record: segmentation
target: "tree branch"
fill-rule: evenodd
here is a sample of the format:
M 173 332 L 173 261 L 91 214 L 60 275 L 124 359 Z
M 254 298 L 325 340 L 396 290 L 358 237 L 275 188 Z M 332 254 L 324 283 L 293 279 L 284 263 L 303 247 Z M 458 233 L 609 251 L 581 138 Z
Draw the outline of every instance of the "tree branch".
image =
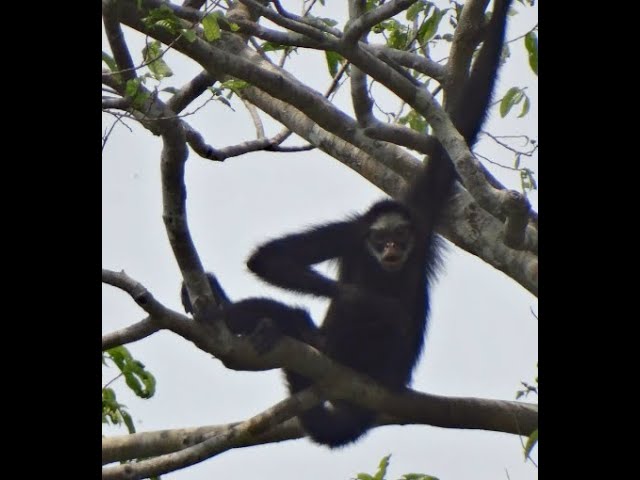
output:
M 372 161 L 370 166 L 348 158 L 348 152 L 341 147 L 354 151 L 353 145 L 363 149 L 370 157 L 380 161 L 407 179 L 415 174 L 416 162 L 399 148 L 383 142 L 371 142 L 351 118 L 338 110 L 319 94 L 310 90 L 286 72 L 266 62 L 234 35 L 225 34 L 213 45 L 198 39 L 191 43 L 176 39 L 165 31 L 150 31 L 139 21 L 144 12 L 139 12 L 132 2 L 121 2 L 120 14 L 124 24 L 167 43 L 173 43 L 174 47 L 200 63 L 213 77 L 225 73 L 259 86 L 263 91 L 251 86 L 242 90 L 251 102 L 283 123 L 303 123 L 297 109 L 317 125 L 307 127 L 305 138 L 325 151 L 336 153 L 336 157 L 391 194 L 396 196 L 404 183 Z M 470 240 L 464 239 L 461 234 L 475 231 L 477 222 L 495 224 L 495 220 L 489 218 L 478 208 L 474 216 L 464 215 L 465 224 L 452 226 L 450 239 L 505 272 L 521 283 L 531 292 L 537 292 L 537 269 L 531 267 L 528 256 L 519 256 L 500 246 L 484 232 L 477 234 Z M 498 218 L 503 215 L 501 201 L 505 195 L 501 192 L 492 197 L 492 191 L 476 168 L 479 164 L 471 155 L 463 139 L 453 127 L 447 115 L 438 107 L 433 107 L 434 115 L 427 119 L 433 125 L 437 135 L 445 134 L 441 141 L 456 164 L 467 185 L 479 185 L 480 189 L 489 193 L 489 202 L 485 199 L 483 207 L 490 202 Z M 346 55 L 368 74 L 374 73 L 387 84 L 391 85 L 401 98 L 410 97 L 411 102 L 407 102 L 423 115 L 430 106 L 428 93 L 421 91 L 391 68 L 356 49 L 355 53 Z M 352 144 L 347 146 L 334 143 L 321 146 L 316 135 L 318 126 Z M 283 100 L 278 103 L 294 119 L 285 119 L 282 112 L 273 111 L 274 97 Z M 476 199 L 483 196 L 476 191 L 473 195 Z M 475 182 L 468 179 L 477 174 Z M 261 105 L 259 96 L 266 105 Z
M 116 63 L 120 73 L 125 81 L 136 78 L 136 72 L 134 64 L 126 43 L 124 39 L 124 35 L 121 28 L 114 9 L 114 2 L 107 1 L 103 3 L 103 21 L 107 38 Z
M 108 350 L 117 346 L 123 345 L 141 340 L 160 330 L 160 328 L 151 316 L 150 316 L 128 327 L 103 335 L 102 340 L 102 351 Z
M 504 204 L 506 219 L 504 227 L 504 241 L 506 245 L 512 248 L 520 250 L 527 249 L 537 253 L 537 237 L 534 244 L 529 245 L 525 242 L 532 239 L 532 235 L 526 235 L 529 217 L 530 204 L 524 195 L 511 189 Z
M 484 13 L 489 0 L 467 0 L 464 5 L 461 13 L 458 25 L 455 31 L 451 47 L 449 58 L 446 69 L 445 93 L 459 91 L 467 79 L 473 53 L 480 40 L 479 35 L 482 29 L 484 22 Z
M 194 445 L 174 453 L 169 453 L 156 458 L 103 469 L 102 480 L 112 480 L 119 479 L 136 480 L 160 475 L 198 463 L 235 447 L 247 438 L 260 434 L 305 410 L 314 406 L 321 401 L 309 388 L 284 400 L 267 410 L 243 422 L 234 425 L 225 431 Z
M 417 0 L 392 0 L 372 10 L 362 13 L 357 16 L 352 16 L 345 29 L 342 39 L 343 43 L 349 43 L 356 44 L 365 34 L 369 32 L 372 27 L 410 7 Z M 358 3 L 351 0 L 350 4 Z
M 212 437 L 221 435 L 242 422 L 234 422 L 230 424 L 145 432 L 102 438 L 102 464 L 152 457 L 181 450 L 200 443 Z M 239 440 L 233 448 L 238 448 L 284 441 L 304 437 L 297 418 L 291 418 L 261 434 L 247 436 Z
M 462 428 L 491 430 L 522 435 L 527 435 L 537 428 L 537 406 L 520 402 L 439 396 L 407 390 L 404 394 L 395 394 L 380 386 L 367 377 L 334 361 L 313 347 L 289 337 L 284 337 L 267 353 L 257 354 L 247 338 L 232 335 L 223 340 L 212 334 L 210 323 L 195 322 L 158 304 L 142 285 L 122 273 L 105 271 L 102 279 L 126 291 L 137 301 L 142 298 L 147 299 L 141 304 L 158 313 L 154 318 L 162 328 L 166 328 L 192 342 L 204 351 L 222 360 L 228 368 L 254 371 L 278 368 L 285 368 L 316 381 L 317 395 L 322 398 L 347 400 L 374 410 L 392 415 L 401 421 L 417 422 L 448 428 Z

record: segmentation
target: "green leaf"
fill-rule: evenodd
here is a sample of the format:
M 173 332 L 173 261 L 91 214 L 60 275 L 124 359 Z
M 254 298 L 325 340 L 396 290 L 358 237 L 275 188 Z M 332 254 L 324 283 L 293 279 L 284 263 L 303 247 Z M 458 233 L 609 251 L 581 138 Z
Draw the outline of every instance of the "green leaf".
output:
M 142 397 L 144 392 L 142 385 L 138 379 L 136 375 L 130 372 L 124 374 L 126 383 L 129 387 L 137 396 Z
M 167 5 L 161 5 L 159 8 L 151 9 L 148 16 L 142 19 L 143 23 L 149 28 L 156 27 L 163 28 L 174 34 L 179 33 L 182 28 L 181 25 L 180 20 Z
M 103 402 L 110 403 L 115 402 L 116 398 L 115 393 L 112 388 L 106 388 L 102 390 L 102 400 Z
M 217 14 L 209 14 L 204 17 L 202 21 L 204 32 L 205 39 L 210 42 L 217 40 L 221 37 L 221 31 L 218 23 Z
M 325 51 L 326 60 L 331 77 L 333 77 L 337 74 L 339 65 L 343 63 L 344 59 L 341 55 L 336 52 L 330 51 Z
M 393 19 L 379 23 L 378 26 L 389 32 L 389 37 L 387 42 L 387 46 L 398 49 L 405 49 L 408 39 L 408 27 Z M 374 27 L 372 31 L 376 32 L 376 27 Z
M 524 99 L 523 106 L 521 112 L 518 116 L 518 118 L 522 118 L 524 116 L 529 112 L 530 108 L 530 102 L 529 97 L 523 94 L 524 95 Z
M 148 371 L 144 370 L 138 374 L 144 386 L 143 398 L 151 398 L 155 393 L 156 385 L 156 381 L 154 376 Z
M 156 382 L 155 378 L 150 372 L 146 370 L 143 363 L 134 359 L 125 347 L 121 346 L 107 350 L 107 354 L 113 361 L 125 377 L 125 382 L 136 395 L 142 398 L 150 398 L 155 394 L 156 386 Z
M 261 45 L 261 46 L 264 52 L 274 51 L 283 50 L 287 48 L 287 46 L 278 44 L 269 41 L 265 42 Z
M 538 429 L 536 429 L 528 438 L 525 448 L 524 455 L 525 453 L 525 460 L 529 457 L 533 448 L 537 443 L 538 439 Z
M 533 72 L 538 76 L 538 43 L 536 34 L 534 32 L 530 32 L 526 34 L 524 39 L 525 47 L 528 53 L 528 57 L 530 66 Z
M 407 125 L 408 124 L 410 128 L 416 131 L 421 133 L 425 133 L 427 128 L 427 124 L 424 118 L 418 113 L 415 110 L 411 110 L 410 112 L 403 116 L 398 119 L 399 123 L 403 125 Z
M 421 11 L 425 8 L 425 4 L 421 1 L 419 1 L 410 6 L 406 13 L 406 19 L 410 21 L 414 21 L 418 16 Z
M 371 475 L 364 473 L 358 473 L 356 477 L 357 480 L 374 480 L 374 479 Z
M 229 27 L 232 32 L 235 32 L 239 30 L 240 28 L 240 26 L 238 24 L 234 23 L 229 23 Z
M 166 77 L 172 76 L 173 72 L 162 58 L 161 45 L 159 41 L 152 41 L 143 48 L 142 53 L 145 62 L 149 62 L 148 67 L 155 79 L 160 80 Z
M 231 90 L 233 92 L 237 94 L 238 92 L 249 85 L 248 83 L 242 80 L 233 79 L 231 80 L 226 81 L 220 85 L 220 88 L 225 89 Z
M 197 39 L 195 31 L 189 29 L 182 29 L 182 34 L 186 40 L 192 43 Z
M 118 346 L 111 349 L 107 350 L 107 354 L 111 359 L 118 367 L 121 371 L 125 368 L 125 364 L 132 359 L 130 354 L 126 348 L 122 346 Z M 134 96 L 139 88 L 139 82 L 136 78 L 128 81 L 125 87 L 125 94 L 128 96 Z
M 110 55 L 103 51 L 102 52 L 102 61 L 106 63 L 109 70 L 113 72 L 118 70 L 117 65 L 115 61 Z
M 120 413 L 130 435 L 131 434 L 136 432 L 136 431 L 132 418 L 129 413 L 121 409 Z
M 424 474 L 409 473 L 411 474 L 406 474 L 401 477 L 405 480 L 440 480 L 436 477 L 432 476 Z
M 387 44 L 390 48 L 394 48 L 399 50 L 403 50 L 406 48 L 408 41 L 408 33 L 400 29 L 394 29 L 391 33 L 388 40 Z
M 516 87 L 511 87 L 508 91 L 503 98 L 500 104 L 500 115 L 504 118 L 509 112 L 513 106 L 517 104 L 522 100 L 523 96 L 523 92 L 520 88 Z
M 424 23 L 420 29 L 418 35 L 418 39 L 421 44 L 424 44 L 434 37 L 437 32 L 440 22 L 448 9 L 440 10 L 438 7 L 434 8 L 432 13 L 429 17 Z
M 388 455 L 382 458 L 378 466 L 378 470 L 375 475 L 374 480 L 384 480 L 384 479 L 386 475 L 388 466 L 391 455 L 391 454 Z

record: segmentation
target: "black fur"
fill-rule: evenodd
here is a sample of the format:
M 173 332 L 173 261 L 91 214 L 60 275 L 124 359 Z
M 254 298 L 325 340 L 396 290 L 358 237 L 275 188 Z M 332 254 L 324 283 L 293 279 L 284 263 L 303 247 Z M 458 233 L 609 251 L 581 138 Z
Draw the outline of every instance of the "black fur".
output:
M 211 273 L 207 272 L 206 274 L 214 297 L 218 305 L 222 307 L 231 303 L 230 300 L 215 276 Z M 180 294 L 182 304 L 186 313 L 193 313 L 193 309 L 186 287 L 183 282 Z
M 225 307 L 228 327 L 236 333 L 249 334 L 262 325 L 266 331 L 277 331 L 314 345 L 331 358 L 370 377 L 392 391 L 402 391 L 410 382 L 413 369 L 422 351 L 430 304 L 429 284 L 433 280 L 440 262 L 438 253 L 440 242 L 435 230 L 452 190 L 456 175 L 452 162 L 436 139 L 431 138 L 433 148 L 429 162 L 413 183 L 402 201 L 384 200 L 376 203 L 364 214 L 271 241 L 258 248 L 248 261 L 249 269 L 270 283 L 292 291 L 330 298 L 331 302 L 323 323 L 319 328 L 312 323 L 307 313 L 268 299 L 248 299 Z M 491 98 L 503 43 L 507 11 L 512 0 L 497 0 L 484 43 L 461 93 L 451 98 L 448 110 L 454 123 L 469 145 L 473 146 L 486 115 Z M 323 404 L 298 415 L 302 426 L 313 441 L 332 447 L 344 445 L 356 440 L 374 424 L 375 412 L 341 401 L 332 401 L 331 405 Z M 371 225 L 382 213 L 398 212 L 410 220 L 416 242 L 407 261 L 399 271 L 386 272 L 365 248 L 365 239 Z M 330 259 L 337 260 L 339 270 L 337 282 L 318 273 L 312 266 Z M 311 385 L 312 381 L 294 372 L 285 371 L 290 391 L 296 392 Z M 267 350 L 274 342 L 272 334 L 259 347 Z

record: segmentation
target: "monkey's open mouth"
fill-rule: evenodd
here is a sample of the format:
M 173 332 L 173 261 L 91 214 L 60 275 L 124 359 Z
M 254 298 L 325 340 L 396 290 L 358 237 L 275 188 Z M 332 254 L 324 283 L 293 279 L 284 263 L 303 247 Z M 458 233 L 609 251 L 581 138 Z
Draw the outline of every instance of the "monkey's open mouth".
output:
M 403 264 L 401 256 L 388 256 L 381 259 L 381 264 L 385 270 L 396 270 L 400 268 Z

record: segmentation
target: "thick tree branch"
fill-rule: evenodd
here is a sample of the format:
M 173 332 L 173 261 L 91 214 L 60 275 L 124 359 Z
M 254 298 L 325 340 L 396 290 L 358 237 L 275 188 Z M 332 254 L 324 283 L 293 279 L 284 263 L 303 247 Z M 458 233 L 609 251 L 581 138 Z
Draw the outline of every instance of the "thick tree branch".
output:
M 107 97 L 107 98 L 103 97 L 102 102 L 102 109 L 106 110 L 107 109 L 117 109 L 127 111 L 131 106 L 131 100 L 124 98 Z
M 463 85 L 467 79 L 473 53 L 480 40 L 478 35 L 482 29 L 484 22 L 484 13 L 489 0 L 467 0 L 464 5 L 461 13 L 458 25 L 454 33 L 447 69 L 445 85 L 445 93 L 460 91 Z
M 122 76 L 125 82 L 132 79 L 136 78 L 136 72 L 134 64 L 124 38 L 120 23 L 113 9 L 113 3 L 109 2 L 103 2 L 103 21 L 107 38 L 115 61 Z
M 175 117 L 161 118 L 156 121 L 162 136 L 163 146 L 161 157 L 161 167 L 163 210 L 163 218 L 169 241 L 175 257 L 184 279 L 194 309 L 194 318 L 198 321 L 207 321 L 216 320 L 217 307 L 202 265 L 192 240 L 188 226 L 186 211 L 186 188 L 184 182 L 184 166 L 188 156 L 188 151 L 184 130 L 179 119 Z M 211 326 L 215 336 L 224 342 L 230 337 L 230 333 L 222 322 L 214 321 Z
M 117 479 L 136 480 L 160 475 L 198 463 L 235 447 L 248 437 L 258 435 L 283 422 L 303 411 L 314 406 L 320 401 L 316 395 L 308 389 L 294 395 L 280 402 L 271 408 L 243 422 L 239 423 L 220 433 L 201 442 L 174 453 L 169 453 L 156 458 L 103 469 L 102 480 L 113 480 Z
M 126 291 L 150 313 L 155 312 L 154 319 L 162 326 L 190 341 L 203 350 L 222 360 L 228 368 L 254 371 L 278 368 L 284 368 L 314 379 L 320 398 L 345 399 L 374 410 L 392 415 L 401 421 L 418 422 L 448 428 L 482 429 L 527 435 L 537 427 L 537 406 L 525 403 L 469 398 L 444 397 L 408 390 L 405 394 L 396 395 L 375 383 L 367 377 L 332 360 L 311 346 L 285 336 L 270 352 L 261 355 L 257 354 L 247 339 L 231 335 L 222 341 L 218 335 L 212 335 L 211 324 L 202 322 L 195 322 L 160 305 L 144 287 L 123 273 L 104 271 L 103 280 Z
M 407 77 L 358 46 L 344 41 L 339 42 L 325 38 L 324 42 L 329 44 L 327 48 L 338 52 L 356 66 L 392 91 L 422 115 L 432 127 L 435 134 L 455 164 L 458 172 L 464 180 L 465 185 L 483 208 L 490 212 L 498 218 L 502 215 L 502 207 L 507 195 L 501 190 L 492 187 L 484 178 L 482 166 L 469 151 L 464 140 L 454 127 L 449 118 L 436 101 L 425 89 L 416 87 L 415 83 Z M 272 95 L 278 97 L 276 83 L 257 72 L 247 72 L 242 68 L 229 68 L 230 59 L 223 58 L 219 60 L 228 66 L 216 65 L 220 68 L 255 85 L 259 85 Z M 275 22 L 285 27 L 289 25 L 288 20 L 283 18 L 277 19 L 278 14 L 272 11 L 267 15 L 267 9 L 259 7 L 254 0 L 240 0 L 244 3 L 250 4 Z M 198 46 L 195 41 L 190 53 L 195 54 Z M 303 108 L 291 98 L 290 103 Z M 287 82 L 281 76 L 279 82 Z M 224 55 L 221 50 L 215 53 Z M 310 114 L 310 110 L 302 109 Z
M 214 81 L 207 71 L 203 71 L 197 75 L 189 82 L 181 88 L 166 102 L 166 106 L 177 115 L 202 94 L 204 93 L 209 86 L 213 85 Z
M 124 461 L 158 456 L 177 451 L 200 443 L 212 437 L 222 435 L 230 429 L 240 424 L 242 422 L 235 422 L 230 424 L 145 432 L 119 436 L 103 437 L 102 442 L 102 465 L 118 461 Z M 297 418 L 291 418 L 261 434 L 247 436 L 239 440 L 232 448 L 238 448 L 284 441 L 304 437 Z
M 107 437 L 102 439 L 102 463 L 106 464 L 118 461 L 126 461 L 141 458 L 153 457 L 180 450 L 195 445 L 215 436 L 220 436 L 242 422 L 235 422 L 230 424 L 145 432 L 126 435 Z M 297 418 L 292 418 L 273 427 L 263 433 L 256 435 L 247 435 L 230 448 L 241 448 L 302 438 L 306 435 L 301 428 Z M 388 415 L 382 414 L 378 418 L 375 426 L 422 424 L 418 419 L 404 420 Z M 536 411 L 538 407 L 534 405 L 510 402 L 505 408 L 510 409 L 519 404 L 526 411 Z M 426 405 L 427 401 L 421 399 L 420 409 L 427 411 L 431 404 Z M 452 402 L 461 400 L 449 398 Z M 469 399 L 462 399 L 463 404 Z
M 527 235 L 527 230 L 529 219 L 530 204 L 525 196 L 516 191 L 510 190 L 504 206 L 506 217 L 504 228 L 504 241 L 506 245 L 512 248 L 522 250 L 527 249 L 537 253 L 537 235 L 534 244 L 526 245 L 526 241 L 532 239 L 533 235 Z
M 165 104 L 141 86 L 138 91 L 144 93 L 147 99 L 134 113 L 143 126 L 156 135 L 161 135 L 164 144 L 161 156 L 161 169 L 163 181 L 163 219 L 174 254 L 190 294 L 197 319 L 201 320 L 205 317 L 214 318 L 217 309 L 203 268 L 189 232 L 186 217 L 186 189 L 184 185 L 184 167 L 188 154 L 186 143 L 188 137 L 196 148 L 213 148 L 207 146 L 200 135 L 168 109 Z M 115 75 L 103 71 L 101 80 L 124 96 L 124 85 L 118 81 Z M 224 326 L 218 325 L 213 328 L 213 332 L 225 339 L 229 334 Z M 110 4 L 109 0 L 103 0 L 103 4 Z
M 243 89 L 250 101 L 286 125 L 282 113 L 273 111 L 274 97 L 282 98 L 277 108 L 283 107 L 296 118 L 288 122 L 293 123 L 302 121 L 297 109 L 304 113 L 304 117 L 318 124 L 311 128 L 307 128 L 306 135 L 296 132 L 324 151 L 337 151 L 335 143 L 322 148 L 314 137 L 319 127 L 366 151 L 372 158 L 379 159 L 406 178 L 412 178 L 416 164 L 398 148 L 382 142 L 370 142 L 352 119 L 338 110 L 319 94 L 310 90 L 285 72 L 266 62 L 242 43 L 234 40 L 232 35 L 223 34 L 222 38 L 213 45 L 197 40 L 192 43 L 177 40 L 175 47 L 200 63 L 211 73 L 227 72 L 237 78 L 241 78 L 264 89 L 269 95 L 252 86 Z M 500 253 L 508 252 L 506 257 L 496 254 L 481 257 L 519 281 L 532 292 L 537 292 L 537 277 L 528 263 L 520 264 L 508 250 L 500 248 Z M 388 174 L 379 175 L 380 166 L 367 167 L 356 160 L 347 164 L 392 195 L 397 194 L 402 185 L 396 180 L 391 180 Z M 148 32 L 139 20 L 140 13 L 134 8 L 129 8 L 130 2 L 122 2 L 120 14 L 123 21 L 133 28 L 154 35 L 162 41 L 171 43 L 174 39 L 166 32 Z M 494 248 L 491 243 L 485 244 L 476 242 L 489 241 L 489 237 L 482 234 L 469 241 L 461 242 L 463 232 L 476 229 L 467 219 L 467 225 L 453 226 L 459 232 L 451 238 L 459 245 L 464 245 L 473 252 L 487 252 Z M 454 158 L 458 158 L 458 164 L 465 165 L 464 160 L 477 162 L 469 153 L 463 140 L 449 124 L 452 132 L 459 137 L 448 143 Z M 411 91 L 405 90 L 405 96 L 415 94 L 416 90 L 412 84 L 379 61 L 379 67 Z M 474 224 L 478 221 L 493 223 L 479 210 L 473 218 Z M 470 173 L 458 165 L 464 176 L 469 177 Z M 336 157 L 342 160 L 347 157 L 347 152 L 343 151 L 342 155 Z M 448 117 L 439 108 L 440 114 L 450 123 Z M 234 51 L 233 56 L 223 49 Z M 472 164 L 471 173 L 477 172 Z M 529 271 L 528 275 L 523 275 L 522 271 Z M 259 103 L 262 95 L 263 105 Z M 503 215 L 501 207 L 498 214 Z M 497 202 L 496 208 L 502 206 Z
M 445 76 L 445 68 L 441 65 L 426 57 L 409 52 L 390 48 L 383 45 L 367 45 L 365 48 L 377 57 L 383 60 L 387 57 L 400 65 L 417 71 L 426 75 L 434 79 L 439 83 L 443 83 Z

